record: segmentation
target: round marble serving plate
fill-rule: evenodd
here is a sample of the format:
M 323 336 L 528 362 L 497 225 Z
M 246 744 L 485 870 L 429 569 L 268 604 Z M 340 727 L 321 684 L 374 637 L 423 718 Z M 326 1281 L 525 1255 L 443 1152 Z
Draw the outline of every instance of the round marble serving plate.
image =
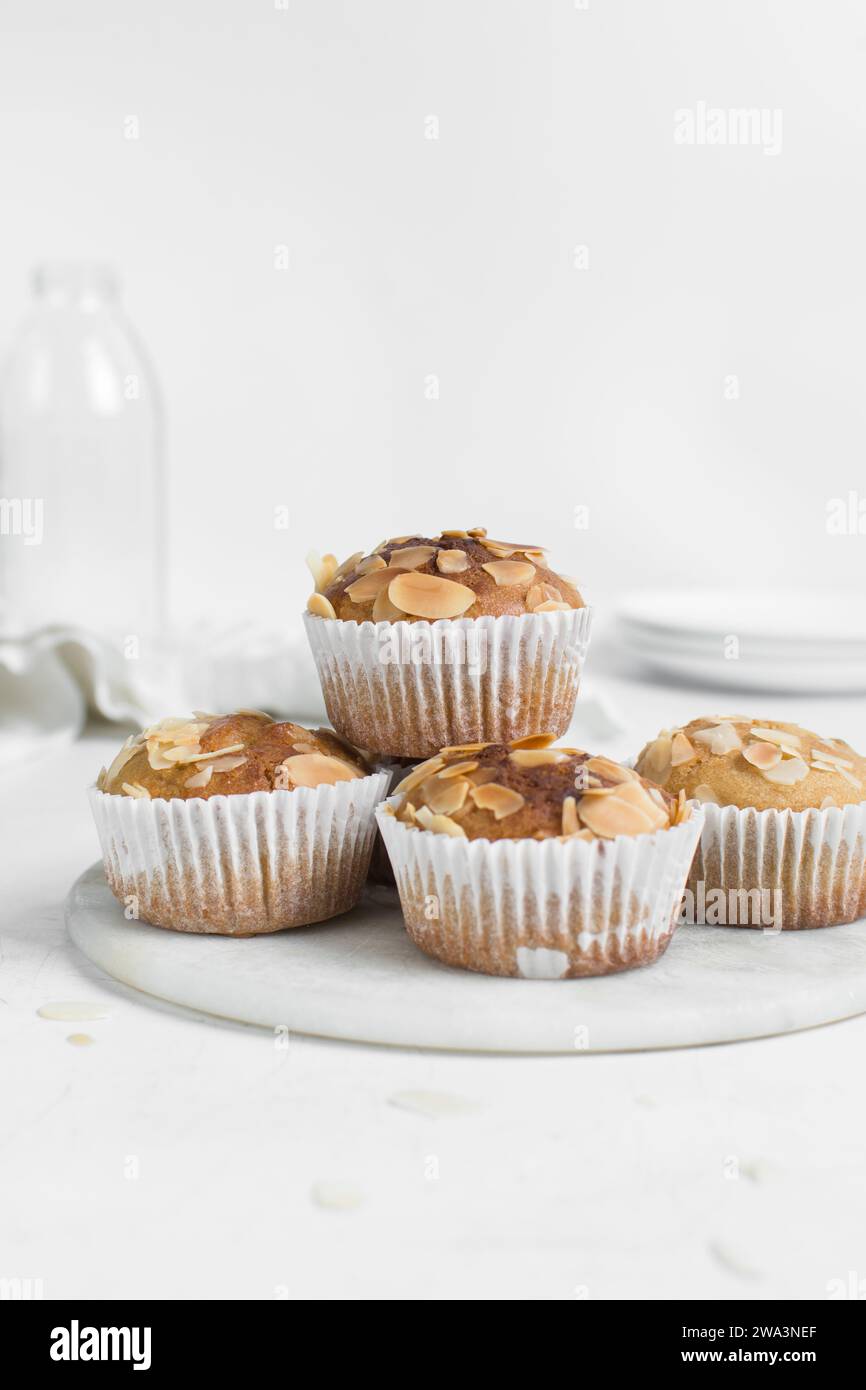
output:
M 186 935 L 127 921 L 105 882 L 101 864 L 95 864 L 76 881 L 66 901 L 67 928 L 74 943 L 94 963 L 123 983 L 179 1005 L 245 1023 L 353 1041 L 444 1049 L 501 1052 L 601 1052 L 688 1046 L 770 1036 L 866 1013 L 866 921 L 831 929 L 773 934 L 739 928 L 681 927 L 659 963 L 609 977 L 570 981 L 500 979 L 454 970 L 430 959 L 415 948 L 404 931 L 395 891 L 371 887 L 357 908 L 332 922 L 257 938 L 235 939 Z

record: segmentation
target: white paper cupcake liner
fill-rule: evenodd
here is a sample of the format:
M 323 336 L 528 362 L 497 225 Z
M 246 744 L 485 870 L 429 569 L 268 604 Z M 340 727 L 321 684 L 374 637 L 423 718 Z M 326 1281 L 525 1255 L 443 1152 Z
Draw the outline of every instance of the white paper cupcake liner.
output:
M 650 834 L 587 842 L 572 840 L 471 840 L 405 826 L 381 807 L 375 812 L 393 867 L 408 933 L 422 950 L 447 964 L 489 974 L 536 979 L 557 979 L 606 974 L 655 961 L 666 948 L 675 927 L 683 889 L 701 829 L 702 816 L 698 807 L 684 824 Z
M 798 811 L 762 810 L 705 804 L 703 831 L 689 876 L 682 920 L 701 924 L 791 929 L 829 926 L 853 921 L 866 914 L 866 801 L 855 805 Z
M 375 831 L 374 809 L 386 793 L 390 779 L 382 772 L 321 787 L 190 799 L 148 799 L 106 794 L 92 787 L 89 794 L 109 884 L 131 918 L 182 931 L 240 936 L 261 934 L 324 920 L 354 907 L 365 882 Z
M 337 731 L 356 746 L 400 757 L 425 757 L 445 746 L 478 741 L 507 741 L 544 730 L 561 737 L 571 721 L 590 635 L 591 608 L 547 613 L 428 622 L 357 623 L 304 615 L 305 626 L 315 660 L 330 721 Z

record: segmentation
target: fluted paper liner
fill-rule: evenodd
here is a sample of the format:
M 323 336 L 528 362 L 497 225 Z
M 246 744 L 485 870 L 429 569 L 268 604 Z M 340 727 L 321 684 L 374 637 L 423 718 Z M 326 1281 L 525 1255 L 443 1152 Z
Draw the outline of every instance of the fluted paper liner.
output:
M 701 828 L 701 811 L 695 807 L 688 822 L 655 833 L 604 840 L 472 840 L 405 826 L 381 807 L 375 812 L 394 870 L 407 930 L 420 949 L 448 964 L 489 974 L 538 979 L 558 979 L 607 974 L 652 962 L 664 952 L 674 930 L 684 886 Z
M 838 925 L 866 915 L 866 802 L 853 805 L 801 811 L 745 808 L 704 804 L 704 826 L 687 885 L 686 920 L 719 925 L 798 929 Z M 755 895 L 749 903 L 744 895 Z
M 388 775 L 378 772 L 366 777 L 323 786 L 190 799 L 149 799 L 107 794 L 93 788 L 89 792 L 109 885 L 132 918 L 180 931 L 238 936 L 263 934 L 327 919 L 354 907 L 365 883 L 375 831 L 374 808 L 388 790 Z
M 445 746 L 475 741 L 507 741 L 545 730 L 561 737 L 571 721 L 589 640 L 592 610 L 588 608 L 539 614 L 418 622 L 349 622 L 304 614 L 305 625 L 319 675 L 329 719 L 336 731 L 356 746 L 397 757 L 425 758 Z

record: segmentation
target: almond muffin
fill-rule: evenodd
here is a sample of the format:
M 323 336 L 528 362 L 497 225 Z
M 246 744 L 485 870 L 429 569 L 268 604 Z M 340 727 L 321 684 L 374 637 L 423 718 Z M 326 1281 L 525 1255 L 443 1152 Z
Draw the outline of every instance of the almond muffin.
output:
M 609 973 L 654 961 L 664 952 L 674 929 L 684 883 L 700 831 L 701 814 L 683 795 L 671 796 L 613 760 L 571 748 L 552 747 L 553 735 L 542 734 L 503 743 L 473 743 L 445 749 L 413 770 L 376 814 L 395 874 L 407 929 L 420 949 L 448 964 L 486 973 L 534 978 L 566 978 Z
M 520 737 L 543 723 L 560 735 L 571 720 L 589 635 L 590 613 L 575 582 L 549 569 L 545 551 L 536 545 L 491 540 L 483 529 L 445 531 L 432 538 L 416 535 L 391 538 L 369 554 L 359 551 L 339 566 L 333 555 L 307 557 L 316 586 L 304 618 L 332 724 L 346 739 L 396 757 L 421 758 L 446 743 Z
M 374 807 L 388 791 L 388 775 L 371 771 L 362 756 L 327 729 L 310 730 L 251 710 L 223 716 L 198 713 L 189 718 L 168 718 L 129 738 L 89 794 L 110 887 L 132 919 L 181 931 L 246 936 L 322 921 L 350 909 L 358 899 L 366 877 L 375 832 Z
M 636 770 L 671 794 L 683 793 L 704 805 L 705 819 L 701 842 L 689 877 L 686 905 L 694 920 L 705 924 L 790 929 L 833 925 L 854 920 L 866 912 L 866 760 L 841 739 L 823 737 L 792 723 L 739 716 L 697 718 L 683 727 L 664 730 L 637 756 Z

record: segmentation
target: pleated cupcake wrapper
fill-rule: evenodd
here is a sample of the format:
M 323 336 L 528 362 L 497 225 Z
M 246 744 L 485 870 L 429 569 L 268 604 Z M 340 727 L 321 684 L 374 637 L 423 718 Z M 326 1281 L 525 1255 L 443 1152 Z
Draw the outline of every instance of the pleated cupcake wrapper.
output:
M 571 721 L 590 635 L 591 609 L 585 608 L 566 612 L 425 622 L 357 623 L 304 615 L 306 630 L 315 659 L 329 718 L 336 731 L 357 746 L 400 757 L 426 757 L 445 746 L 476 741 L 507 741 L 544 730 L 561 737 Z
M 687 823 L 651 834 L 588 842 L 572 840 L 471 840 L 405 826 L 381 807 L 375 813 L 393 866 L 408 933 L 421 949 L 448 964 L 490 974 L 545 980 L 605 974 L 654 961 L 665 949 L 673 932 L 688 871 L 701 832 L 702 814 L 697 807 Z
M 260 934 L 323 920 L 350 909 L 358 899 L 366 877 L 376 827 L 373 810 L 386 794 L 390 778 L 381 771 L 369 776 L 320 787 L 191 799 L 148 799 L 106 794 L 94 788 L 89 793 L 109 884 L 131 918 L 183 931 L 240 935 Z
M 719 925 L 791 929 L 827 926 L 853 921 L 866 914 L 866 801 L 855 805 L 798 811 L 759 810 L 704 804 L 704 827 L 688 881 L 683 920 Z

